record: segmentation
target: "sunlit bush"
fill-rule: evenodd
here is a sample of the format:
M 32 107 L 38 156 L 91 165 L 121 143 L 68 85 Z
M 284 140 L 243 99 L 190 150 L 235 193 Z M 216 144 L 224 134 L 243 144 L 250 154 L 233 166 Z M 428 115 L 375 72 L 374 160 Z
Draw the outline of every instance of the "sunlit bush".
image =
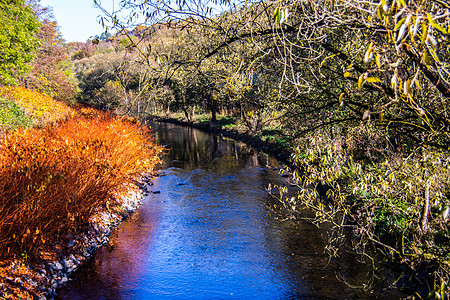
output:
M 34 125 L 41 125 L 54 122 L 61 119 L 71 116 L 75 111 L 65 104 L 54 100 L 50 97 L 35 91 L 16 86 L 11 86 L 9 87 L 0 87 L 0 96 L 13 102 L 24 110 L 26 115 L 32 118 Z
M 113 203 L 116 195 L 132 183 L 136 174 L 151 171 L 157 162 L 160 148 L 156 147 L 147 129 L 138 123 L 84 109 L 79 116 L 41 129 L 20 130 L 6 134 L 0 144 L 0 258 L 13 257 L 25 252 L 31 255 L 44 248 L 60 234 L 81 231 L 92 213 L 109 203 Z

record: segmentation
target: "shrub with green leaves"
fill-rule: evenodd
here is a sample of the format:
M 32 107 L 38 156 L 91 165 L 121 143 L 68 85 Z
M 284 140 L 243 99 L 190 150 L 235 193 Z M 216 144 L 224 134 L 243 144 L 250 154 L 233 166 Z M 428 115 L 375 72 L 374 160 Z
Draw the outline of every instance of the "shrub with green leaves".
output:
M 0 2 L 0 83 L 7 84 L 15 84 L 18 75 L 22 74 L 30 68 L 27 64 L 32 61 L 36 54 L 37 47 L 40 45 L 37 36 L 40 26 L 38 19 L 32 9 L 26 5 L 24 0 L 11 0 Z
M 4 99 L 0 98 L 0 129 L 15 129 L 19 127 L 27 127 L 32 124 L 32 119 L 26 115 L 22 110 L 20 106 L 16 105 L 14 102 Z

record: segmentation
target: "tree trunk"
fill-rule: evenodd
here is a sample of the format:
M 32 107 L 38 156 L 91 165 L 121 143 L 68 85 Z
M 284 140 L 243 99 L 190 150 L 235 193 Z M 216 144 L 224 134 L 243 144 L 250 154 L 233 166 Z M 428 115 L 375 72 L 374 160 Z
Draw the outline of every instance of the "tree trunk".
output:
M 194 120 L 195 116 L 196 106 L 195 103 L 192 108 L 191 115 L 191 119 Z
M 186 106 L 186 98 L 184 94 L 183 93 L 182 100 L 183 100 L 182 103 L 182 108 L 188 123 L 191 123 L 190 116 Z
M 211 123 L 216 123 L 217 121 L 217 112 L 215 107 L 214 104 L 211 108 Z
M 421 224 L 422 230 L 423 233 L 427 232 L 429 228 L 428 220 L 430 208 L 430 183 L 427 183 L 425 189 L 425 201 L 424 208 L 422 216 Z

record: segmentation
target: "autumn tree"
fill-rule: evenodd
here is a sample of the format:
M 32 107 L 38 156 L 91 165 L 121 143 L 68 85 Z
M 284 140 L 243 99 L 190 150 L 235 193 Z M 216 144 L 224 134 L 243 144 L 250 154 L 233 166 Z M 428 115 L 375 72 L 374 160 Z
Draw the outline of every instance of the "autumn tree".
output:
M 292 139 L 316 130 L 329 130 L 341 126 L 353 126 L 363 120 L 369 120 L 417 144 L 429 144 L 447 149 L 448 139 L 448 118 L 446 110 L 447 80 L 446 52 L 448 23 L 446 12 L 449 6 L 443 1 L 331 1 L 299 1 L 221 1 L 204 3 L 200 1 L 177 1 L 170 5 L 162 1 L 121 1 L 119 12 L 106 12 L 104 17 L 112 27 L 127 28 L 134 24 L 175 24 L 185 32 L 184 37 L 197 36 L 194 54 L 181 60 L 173 60 L 168 66 L 173 69 L 179 70 L 189 65 L 199 67 L 203 64 L 223 56 L 225 50 L 233 52 L 233 46 L 247 44 L 257 48 L 259 54 L 247 59 L 247 64 L 263 59 L 277 79 L 271 94 L 276 95 L 279 109 L 285 112 L 284 122 L 291 132 Z M 126 19 L 119 18 L 127 11 L 131 13 Z M 207 39 L 193 33 L 200 31 Z M 223 12 L 216 11 L 222 5 Z M 154 54 L 153 49 L 145 55 Z
M 42 92 L 58 100 L 70 101 L 73 100 L 76 94 L 76 80 L 71 70 L 71 66 L 69 62 L 69 57 L 56 22 L 53 17 L 50 9 L 42 7 L 36 2 L 33 9 L 39 17 L 41 24 L 37 37 L 41 44 L 38 49 L 36 57 L 32 62 L 30 72 L 23 76 L 22 85 Z
M 38 20 L 33 10 L 26 4 L 24 0 L 7 0 L 5 1 L 0 1 L 0 82 L 3 84 L 15 84 L 17 77 L 30 69 L 29 63 L 32 61 L 36 54 L 36 51 L 39 45 L 39 39 L 37 35 L 40 25 Z

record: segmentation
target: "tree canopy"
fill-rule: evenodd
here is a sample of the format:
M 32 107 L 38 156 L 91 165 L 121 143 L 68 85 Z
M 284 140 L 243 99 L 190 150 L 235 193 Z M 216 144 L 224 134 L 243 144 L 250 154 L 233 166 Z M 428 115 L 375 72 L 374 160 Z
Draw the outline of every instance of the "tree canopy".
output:
M 36 54 L 36 51 L 39 45 L 39 40 L 37 36 L 40 26 L 40 24 L 35 13 L 30 7 L 26 5 L 24 0 L 2 0 L 0 3 L 0 81 L 4 84 L 13 84 L 17 82 L 16 79 L 31 67 L 27 64 L 32 61 Z
M 297 0 L 293 1 L 177 1 L 169 3 L 162 1 L 120 1 L 117 11 L 104 11 L 102 23 L 122 32 L 143 24 L 150 28 L 160 24 L 172 28 L 176 38 L 183 41 L 173 48 L 162 46 L 153 38 L 151 32 L 134 41 L 134 45 L 148 62 L 159 59 L 158 74 L 173 83 L 176 78 L 188 78 L 191 83 L 207 74 L 213 85 L 203 85 L 205 95 L 203 103 L 207 105 L 210 93 L 216 99 L 222 98 L 222 103 L 241 103 L 235 96 L 246 94 L 246 98 L 258 111 L 277 107 L 277 111 L 282 112 L 282 123 L 290 128 L 291 138 L 295 139 L 305 133 L 350 123 L 371 122 L 415 143 L 431 145 L 447 149 L 450 139 L 448 132 L 450 121 L 446 107 L 449 92 L 448 69 L 448 55 L 449 5 L 444 1 L 406 1 L 402 0 L 384 1 L 310 1 Z M 231 93 L 223 94 L 226 86 L 234 88 Z M 213 79 L 211 75 L 218 73 L 220 78 Z M 219 89 L 222 96 L 217 98 Z

